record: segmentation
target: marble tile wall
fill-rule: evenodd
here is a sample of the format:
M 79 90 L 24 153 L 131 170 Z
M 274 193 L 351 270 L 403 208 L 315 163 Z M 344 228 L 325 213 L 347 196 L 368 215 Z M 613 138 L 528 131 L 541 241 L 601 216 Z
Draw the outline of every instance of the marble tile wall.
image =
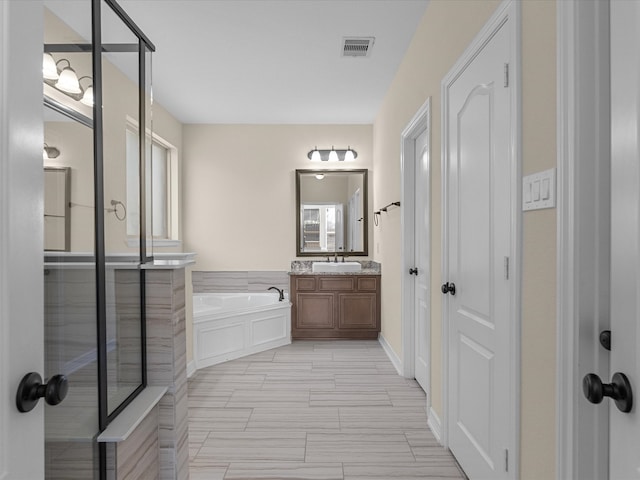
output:
M 272 286 L 289 291 L 289 276 L 287 271 L 192 271 L 193 293 L 226 293 L 263 292 Z
M 159 411 L 159 406 L 156 406 L 135 429 L 127 439 L 116 444 L 116 478 L 119 480 L 132 480 L 155 479 L 159 477 L 158 447 L 159 437 L 158 431 Z
M 168 386 L 168 391 L 159 403 L 159 436 L 160 458 L 158 479 L 189 479 L 188 450 L 188 413 L 186 363 L 185 300 L 185 273 L 183 268 L 174 270 L 152 270 L 147 272 L 147 356 L 148 386 Z

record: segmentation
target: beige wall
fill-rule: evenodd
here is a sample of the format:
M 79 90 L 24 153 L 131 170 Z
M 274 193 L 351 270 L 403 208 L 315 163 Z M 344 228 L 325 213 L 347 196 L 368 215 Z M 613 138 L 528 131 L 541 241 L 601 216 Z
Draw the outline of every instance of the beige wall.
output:
M 436 414 L 442 415 L 441 308 L 440 279 L 441 257 L 441 81 L 499 4 L 498 0 L 432 0 L 428 7 L 374 123 L 374 196 L 381 205 L 400 199 L 400 134 L 421 105 L 431 97 L 432 219 L 431 375 L 432 403 Z M 544 210 L 524 214 L 522 348 L 521 478 L 553 478 L 555 474 L 555 264 L 556 210 Z M 524 0 L 522 4 L 523 124 L 523 168 L 525 174 L 555 166 L 555 81 L 555 1 Z M 398 355 L 402 359 L 401 298 L 401 241 L 400 210 L 392 209 L 381 221 L 375 232 L 374 258 L 382 263 L 382 334 Z
M 184 191 L 183 206 L 185 241 L 185 250 L 198 253 L 194 270 L 268 270 L 289 271 L 291 260 L 295 259 L 295 170 L 315 168 L 372 168 L 372 126 L 365 125 L 184 125 Z M 306 156 L 313 147 L 328 148 L 340 148 L 350 146 L 359 153 L 356 161 L 345 163 L 311 163 Z M 369 209 L 371 214 L 372 186 L 369 186 Z

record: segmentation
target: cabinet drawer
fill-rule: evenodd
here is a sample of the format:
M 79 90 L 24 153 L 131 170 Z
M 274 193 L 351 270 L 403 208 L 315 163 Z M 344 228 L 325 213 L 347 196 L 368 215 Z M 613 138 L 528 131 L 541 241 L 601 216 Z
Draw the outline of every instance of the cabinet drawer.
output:
M 373 292 L 377 291 L 378 281 L 377 277 L 357 277 L 357 287 L 359 291 L 369 291 Z
M 355 278 L 351 276 L 336 276 L 334 277 L 319 277 L 319 291 L 353 291 L 355 287 Z
M 295 287 L 295 291 L 316 291 L 316 277 L 294 277 Z

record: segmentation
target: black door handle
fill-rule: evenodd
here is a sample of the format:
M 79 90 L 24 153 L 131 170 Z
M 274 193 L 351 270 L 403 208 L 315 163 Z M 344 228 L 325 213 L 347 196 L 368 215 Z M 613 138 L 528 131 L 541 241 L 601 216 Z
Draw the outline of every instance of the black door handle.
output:
M 44 397 L 47 404 L 52 405 L 57 405 L 65 399 L 68 391 L 68 381 L 65 375 L 56 375 L 50 378 L 46 384 L 43 384 L 41 376 L 35 372 L 31 372 L 24 376 L 19 385 L 16 397 L 16 405 L 19 411 L 25 413 L 31 411 L 37 404 L 40 398 Z
M 444 294 L 450 293 L 451 295 L 455 295 L 456 291 L 455 283 L 451 282 L 452 283 L 447 282 L 441 286 L 441 292 Z
M 417 277 L 418 273 L 418 268 L 416 267 L 414 268 L 410 268 L 409 270 L 409 274 L 412 275 L 416 275 Z
M 611 331 L 609 330 L 605 330 L 600 333 L 599 338 L 600 343 L 603 348 L 609 351 L 611 350 Z
M 588 401 L 595 404 L 601 403 L 604 397 L 609 397 L 614 400 L 618 409 L 626 414 L 631 411 L 633 404 L 633 400 L 631 386 L 627 377 L 623 373 L 617 372 L 613 375 L 611 384 L 603 384 L 599 376 L 592 373 L 586 375 L 583 380 L 583 392 Z

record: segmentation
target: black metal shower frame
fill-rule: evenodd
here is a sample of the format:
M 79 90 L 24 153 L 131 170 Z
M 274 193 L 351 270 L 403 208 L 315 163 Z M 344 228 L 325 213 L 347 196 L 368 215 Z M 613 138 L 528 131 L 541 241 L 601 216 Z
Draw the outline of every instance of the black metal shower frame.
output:
M 93 129 L 94 179 L 94 213 L 96 285 L 98 384 L 98 425 L 100 433 L 104 431 L 112 420 L 126 408 L 147 385 L 146 316 L 146 274 L 144 269 L 140 269 L 141 341 L 141 384 L 117 407 L 109 415 L 107 391 L 107 326 L 106 303 L 106 256 L 104 219 L 105 215 L 104 192 L 104 169 L 102 101 L 103 92 L 102 65 L 102 52 L 138 52 L 138 73 L 139 103 L 138 107 L 139 127 L 139 189 L 140 231 L 139 259 L 141 265 L 152 261 L 153 257 L 147 254 L 146 169 L 145 154 L 145 135 L 148 122 L 146 104 L 146 93 L 147 53 L 155 52 L 155 46 L 115 0 L 90 0 L 92 8 L 92 41 L 89 45 L 73 44 L 45 44 L 44 51 L 48 53 L 77 52 L 92 52 L 92 69 L 94 98 L 93 120 L 57 102 L 45 99 L 45 104 L 51 108 Z M 102 44 L 102 2 L 109 6 L 120 19 L 138 39 L 138 44 Z M 99 479 L 106 479 L 107 469 L 106 443 L 99 443 Z

